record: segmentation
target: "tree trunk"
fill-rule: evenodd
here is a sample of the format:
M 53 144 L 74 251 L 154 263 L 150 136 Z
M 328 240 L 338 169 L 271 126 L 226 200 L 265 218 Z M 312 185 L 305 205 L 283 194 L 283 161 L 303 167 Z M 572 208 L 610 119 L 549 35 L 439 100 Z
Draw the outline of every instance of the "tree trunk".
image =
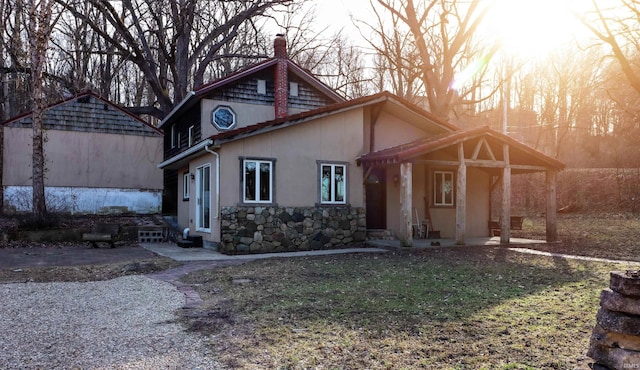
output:
M 44 184 L 45 174 L 44 132 L 43 115 L 45 103 L 43 92 L 43 71 L 45 64 L 46 52 L 50 36 L 52 17 L 51 4 L 44 2 L 36 3 L 32 0 L 29 4 L 29 34 L 31 69 L 31 83 L 33 104 L 32 119 L 32 141 L 32 170 L 33 214 L 37 217 L 45 217 L 47 213 L 45 197 L 45 188 Z

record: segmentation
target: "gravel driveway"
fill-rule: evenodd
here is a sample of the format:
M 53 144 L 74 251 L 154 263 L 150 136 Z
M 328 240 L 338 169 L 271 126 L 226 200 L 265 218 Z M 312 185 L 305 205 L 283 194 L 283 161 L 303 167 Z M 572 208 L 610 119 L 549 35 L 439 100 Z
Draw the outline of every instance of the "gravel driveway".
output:
M 173 285 L 141 276 L 128 276 L 107 281 L 80 283 L 32 283 L 0 284 L 0 368 L 5 369 L 212 369 L 219 368 L 206 346 L 205 339 L 195 334 L 187 333 L 181 325 L 173 322 L 176 318 L 175 311 L 181 309 L 186 299 Z

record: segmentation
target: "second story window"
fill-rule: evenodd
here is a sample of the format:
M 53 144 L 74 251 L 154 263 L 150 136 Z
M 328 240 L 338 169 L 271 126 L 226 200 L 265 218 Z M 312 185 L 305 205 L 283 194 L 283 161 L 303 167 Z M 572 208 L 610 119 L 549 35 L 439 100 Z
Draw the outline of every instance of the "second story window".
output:
M 236 125 L 236 116 L 234 111 L 230 107 L 221 105 L 215 108 L 212 113 L 212 123 L 217 129 L 222 131 L 227 130 L 233 129 Z

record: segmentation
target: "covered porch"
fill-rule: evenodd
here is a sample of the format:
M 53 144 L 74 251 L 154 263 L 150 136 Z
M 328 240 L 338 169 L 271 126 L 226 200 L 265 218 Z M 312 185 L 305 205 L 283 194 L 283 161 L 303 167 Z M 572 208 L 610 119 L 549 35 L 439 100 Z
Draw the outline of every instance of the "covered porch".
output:
M 367 218 L 370 208 L 382 208 L 386 213 L 386 220 L 376 222 L 395 232 L 401 246 L 410 247 L 416 245 L 414 238 L 415 225 L 425 218 L 432 229 L 445 228 L 442 243 L 452 242 L 457 245 L 468 245 L 481 242 L 478 238 L 486 239 L 481 245 L 486 243 L 513 244 L 520 241 L 511 238 L 511 176 L 523 173 L 542 172 L 546 174 L 545 186 L 546 200 L 546 242 L 557 241 L 556 173 L 564 168 L 563 163 L 488 127 L 463 130 L 417 140 L 406 144 L 369 153 L 358 158 L 358 163 L 365 168 L 365 185 L 377 182 L 379 177 L 384 177 L 383 183 L 389 184 L 381 191 L 376 192 L 367 190 Z M 500 237 L 491 237 L 489 224 L 497 221 L 491 217 L 498 214 Z M 491 195 L 494 189 L 499 189 L 499 209 L 493 211 Z

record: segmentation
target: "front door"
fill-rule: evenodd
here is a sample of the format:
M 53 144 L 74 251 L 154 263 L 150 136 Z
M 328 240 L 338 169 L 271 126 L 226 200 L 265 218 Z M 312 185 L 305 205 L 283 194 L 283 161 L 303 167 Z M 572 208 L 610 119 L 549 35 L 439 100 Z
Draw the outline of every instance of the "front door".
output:
M 374 169 L 371 172 L 365 183 L 366 209 L 366 215 L 367 229 L 386 229 L 386 173 L 385 169 Z
M 196 173 L 196 229 L 199 231 L 210 231 L 211 189 L 210 172 L 210 165 L 208 164 L 197 168 Z

